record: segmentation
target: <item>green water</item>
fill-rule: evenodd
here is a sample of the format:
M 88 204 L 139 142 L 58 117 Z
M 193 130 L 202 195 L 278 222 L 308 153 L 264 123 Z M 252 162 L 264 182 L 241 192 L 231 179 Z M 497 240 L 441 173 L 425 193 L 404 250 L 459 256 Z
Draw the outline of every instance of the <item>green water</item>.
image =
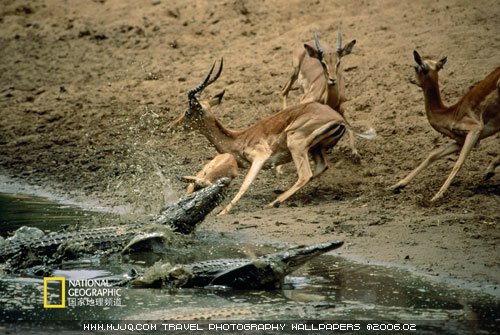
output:
M 288 277 L 284 290 L 268 291 L 235 291 L 217 287 L 201 289 L 139 289 L 121 288 L 120 297 L 103 305 L 78 303 L 77 298 L 66 296 L 66 308 L 43 308 L 43 278 L 29 278 L 3 274 L 0 279 L 0 334 L 6 329 L 13 334 L 18 327 L 26 326 L 19 333 L 30 332 L 29 323 L 42 320 L 47 323 L 65 320 L 72 322 L 87 320 L 190 320 L 194 319 L 227 320 L 382 320 L 416 322 L 422 334 L 497 334 L 500 316 L 500 306 L 498 298 L 467 290 L 454 288 L 449 284 L 432 281 L 407 271 L 390 268 L 357 264 L 338 257 L 333 252 L 314 260 Z M 141 255 L 132 261 L 116 255 L 106 259 L 91 258 L 63 265 L 52 276 L 65 278 L 66 286 L 73 280 L 88 279 L 120 279 L 132 268 L 140 269 L 162 257 L 164 261 L 176 263 L 268 253 L 283 247 L 282 245 L 263 245 L 233 240 L 227 237 L 196 233 L 184 249 L 173 249 L 162 255 Z M 57 230 L 67 225 L 77 224 L 84 225 L 101 220 L 100 214 L 85 211 L 73 206 L 60 205 L 43 199 L 26 196 L 0 194 L 0 235 L 5 236 L 22 225 L 35 226 L 44 230 Z M 47 286 L 48 297 L 58 296 L 61 287 L 54 281 Z M 106 220 L 120 220 L 108 216 Z
M 14 195 L 0 192 L 0 236 L 4 236 L 22 226 L 33 226 L 43 230 L 52 231 L 57 231 L 69 225 L 82 224 L 91 224 L 97 221 L 105 220 L 109 215 L 102 213 L 92 212 L 86 211 L 78 207 L 69 205 L 65 205 L 53 202 L 45 198 L 19 194 Z

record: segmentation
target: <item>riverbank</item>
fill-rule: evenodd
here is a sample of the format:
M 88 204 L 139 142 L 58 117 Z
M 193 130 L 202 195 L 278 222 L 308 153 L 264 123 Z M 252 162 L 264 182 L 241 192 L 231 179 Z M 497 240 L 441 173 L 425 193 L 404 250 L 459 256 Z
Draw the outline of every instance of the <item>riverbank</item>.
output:
M 344 246 L 333 253 L 356 263 L 399 268 L 447 285 L 454 288 L 469 289 L 500 298 L 500 293 L 496 265 L 493 259 L 486 261 L 483 253 L 490 252 L 494 254 L 496 249 L 494 229 L 495 222 L 482 222 L 491 229 L 488 236 L 479 236 L 477 232 L 470 231 L 473 222 L 481 219 L 476 214 L 464 212 L 460 215 L 436 215 L 415 211 L 396 211 L 390 208 L 375 213 L 371 208 L 367 197 L 362 196 L 352 201 L 340 201 L 331 206 L 311 206 L 307 208 L 267 209 L 226 216 L 221 218 L 214 215 L 223 208 L 223 204 L 199 226 L 198 231 L 224 235 L 238 241 L 267 244 L 284 242 L 294 245 L 319 243 L 334 239 L 341 239 L 345 241 Z M 106 212 L 122 215 L 123 220 L 140 220 L 145 214 L 131 212 L 131 207 L 105 205 L 94 199 L 88 199 L 83 195 L 65 191 L 26 184 L 19 180 L 0 175 L 0 192 L 29 194 L 46 198 L 59 203 L 80 207 L 90 211 Z M 341 220 L 334 213 L 349 213 L 348 220 Z M 450 233 L 450 226 L 457 222 L 462 229 Z M 416 220 L 409 219 L 412 217 L 421 218 Z M 479 243 L 488 240 L 485 244 Z

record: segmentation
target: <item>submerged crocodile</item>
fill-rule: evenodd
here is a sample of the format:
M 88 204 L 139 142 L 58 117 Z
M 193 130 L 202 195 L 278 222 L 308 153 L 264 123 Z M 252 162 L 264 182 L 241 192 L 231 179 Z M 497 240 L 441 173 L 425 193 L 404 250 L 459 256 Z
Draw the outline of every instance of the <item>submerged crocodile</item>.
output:
M 195 230 L 196 225 L 200 222 L 218 205 L 225 195 L 225 189 L 229 183 L 229 179 L 224 178 L 203 189 L 181 198 L 176 202 L 165 208 L 148 224 L 138 222 L 129 224 L 109 227 L 83 229 L 76 231 L 67 231 L 51 233 L 43 236 L 10 238 L 3 241 L 0 245 L 0 263 L 9 262 L 12 268 L 17 269 L 31 265 L 42 264 L 52 261 L 53 254 L 69 243 L 79 245 L 79 250 L 90 252 L 99 250 L 104 251 L 119 251 L 136 236 L 141 234 L 150 226 L 157 224 L 170 227 L 171 231 L 183 234 L 188 234 Z
M 220 259 L 204 261 L 185 265 L 172 266 L 168 264 L 162 264 L 158 263 L 147 269 L 141 277 L 132 280 L 131 285 L 135 287 L 160 287 L 164 285 L 168 286 L 188 288 L 217 285 L 230 287 L 236 289 L 254 290 L 259 289 L 272 289 L 281 288 L 285 277 L 312 259 L 327 252 L 343 246 L 343 241 L 337 240 L 308 246 L 293 247 L 287 250 L 261 256 L 254 259 Z

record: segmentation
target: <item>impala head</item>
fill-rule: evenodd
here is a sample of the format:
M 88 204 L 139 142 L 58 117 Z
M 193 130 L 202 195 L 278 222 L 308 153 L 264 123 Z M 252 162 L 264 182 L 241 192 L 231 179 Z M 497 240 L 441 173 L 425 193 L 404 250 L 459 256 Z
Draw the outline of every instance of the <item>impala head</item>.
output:
M 187 92 L 189 106 L 187 110 L 185 110 L 181 116 L 170 124 L 170 127 L 175 127 L 194 128 L 202 124 L 208 119 L 215 119 L 215 117 L 211 111 L 211 107 L 221 103 L 225 91 L 224 91 L 209 98 L 210 99 L 199 100 L 200 95 L 206 87 L 215 82 L 219 77 L 223 68 L 223 59 L 221 58 L 220 64 L 215 76 L 211 78 L 215 65 L 215 61 L 210 69 L 206 77 L 199 85 Z
M 419 53 L 417 51 L 413 51 L 413 54 L 416 65 L 414 66 L 416 75 L 416 80 L 415 84 L 421 87 L 423 87 L 429 80 L 437 84 L 438 78 L 438 72 L 443 68 L 447 61 L 447 57 L 443 57 L 440 61 L 427 60 L 423 60 Z
M 332 86 L 337 83 L 337 78 L 340 68 L 341 58 L 351 53 L 356 41 L 355 39 L 349 43 L 344 47 L 342 47 L 342 38 L 340 28 L 338 31 L 338 42 L 336 50 L 326 50 L 322 48 L 319 41 L 318 36 L 316 32 L 314 34 L 315 48 L 308 44 L 304 44 L 304 47 L 310 57 L 318 59 L 322 65 L 324 74 L 327 81 L 328 85 Z

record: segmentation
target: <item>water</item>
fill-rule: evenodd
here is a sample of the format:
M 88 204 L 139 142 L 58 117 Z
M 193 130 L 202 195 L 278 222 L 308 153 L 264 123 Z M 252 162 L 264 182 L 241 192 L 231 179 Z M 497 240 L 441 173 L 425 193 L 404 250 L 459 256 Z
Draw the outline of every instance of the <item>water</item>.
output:
M 23 278 L 3 274 L 0 279 L 0 334 L 3 322 L 12 334 L 12 325 L 20 326 L 25 325 L 24 333 L 31 329 L 29 323 L 42 320 L 46 323 L 66 320 L 135 320 L 385 320 L 415 322 L 421 334 L 497 334 L 500 317 L 500 304 L 498 298 L 462 289 L 455 289 L 448 284 L 437 282 L 404 270 L 353 263 L 332 255 L 324 255 L 310 262 L 287 278 L 284 289 L 273 291 L 236 291 L 218 287 L 199 289 L 138 289 L 120 288 L 119 295 L 98 300 L 100 296 L 92 296 L 93 301 L 69 295 L 70 283 L 82 279 L 119 280 L 131 269 L 149 265 L 158 259 L 159 255 L 143 254 L 134 258 L 134 262 L 124 262 L 120 255 L 105 259 L 92 258 L 62 265 L 52 276 L 65 278 L 67 294 L 65 308 L 43 308 L 44 283 L 42 278 Z M 85 211 L 73 206 L 56 204 L 41 198 L 0 194 L 0 234 L 4 236 L 9 232 L 23 225 L 35 226 L 44 230 L 57 230 L 66 225 L 94 223 L 102 219 L 101 214 Z M 172 248 L 164 258 L 171 262 L 189 262 L 209 259 L 235 257 L 272 252 L 283 245 L 262 245 L 232 240 L 226 237 L 197 233 L 184 249 Z M 56 281 L 47 282 L 47 298 L 52 305 L 60 298 L 60 283 Z
M 94 222 L 98 216 L 105 217 L 102 213 L 94 213 L 85 211 L 78 207 L 74 206 L 55 203 L 45 198 L 28 196 L 29 195 L 18 194 L 15 196 L 5 193 L 0 193 L 0 235 L 5 237 L 7 234 L 24 225 L 29 226 L 35 226 L 43 230 L 58 230 L 65 226 L 73 224 L 88 224 Z

